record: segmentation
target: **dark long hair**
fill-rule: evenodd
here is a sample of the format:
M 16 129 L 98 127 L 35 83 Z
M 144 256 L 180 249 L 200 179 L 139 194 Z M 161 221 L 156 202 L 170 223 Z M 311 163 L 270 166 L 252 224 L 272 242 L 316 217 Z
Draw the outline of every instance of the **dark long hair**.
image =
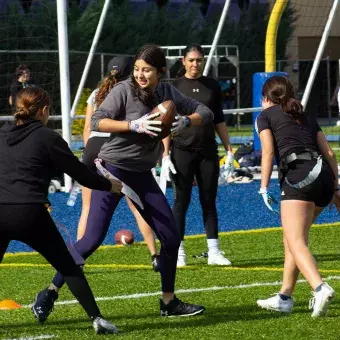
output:
M 19 91 L 16 97 L 16 110 L 14 114 L 15 120 L 23 120 L 34 119 L 41 109 L 42 110 L 45 106 L 51 106 L 51 100 L 49 94 L 44 90 L 38 87 L 28 87 Z
M 134 65 L 137 60 L 144 60 L 148 64 L 156 68 L 160 76 L 164 75 L 164 70 L 163 70 L 166 66 L 166 59 L 164 53 L 161 48 L 155 45 L 147 44 L 140 48 L 134 59 Z M 134 75 L 131 76 L 133 82 L 136 93 L 136 95 L 141 102 L 148 107 L 153 108 L 157 103 L 155 96 L 152 90 L 146 88 L 144 89 L 139 86 L 134 77 Z
M 201 45 L 197 44 L 191 44 L 187 46 L 186 47 L 183 51 L 183 57 L 186 58 L 189 52 L 196 51 L 202 55 L 203 58 L 204 56 L 204 50 Z M 186 72 L 184 65 L 183 64 L 178 72 L 177 71 L 176 78 L 182 77 Z
M 305 115 L 303 111 L 303 107 L 300 101 L 295 98 L 295 94 L 293 86 L 287 77 L 281 76 L 273 76 L 268 79 L 264 84 L 262 90 L 262 96 L 266 98 L 276 105 L 281 105 L 284 112 L 292 116 L 296 121 L 301 122 L 305 119 Z

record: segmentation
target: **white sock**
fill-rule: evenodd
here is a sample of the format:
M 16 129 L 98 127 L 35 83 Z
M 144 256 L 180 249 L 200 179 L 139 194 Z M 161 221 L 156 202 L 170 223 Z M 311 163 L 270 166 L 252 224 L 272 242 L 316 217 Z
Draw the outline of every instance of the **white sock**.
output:
M 186 255 L 185 252 L 184 245 L 184 241 L 181 241 L 179 248 L 178 255 L 182 256 Z
M 207 239 L 208 251 L 208 255 L 214 255 L 218 253 L 219 253 L 219 240 L 217 239 Z

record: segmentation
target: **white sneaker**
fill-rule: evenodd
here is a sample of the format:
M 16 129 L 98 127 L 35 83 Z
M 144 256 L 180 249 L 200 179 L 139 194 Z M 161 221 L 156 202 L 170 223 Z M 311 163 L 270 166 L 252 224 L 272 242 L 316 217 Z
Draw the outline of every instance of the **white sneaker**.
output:
M 101 317 L 97 317 L 93 322 L 93 326 L 97 334 L 114 334 L 118 333 L 118 331 L 117 327 Z
M 286 313 L 291 313 L 293 308 L 294 302 L 293 298 L 285 300 L 283 300 L 280 296 L 278 292 L 277 294 L 273 294 L 274 296 L 264 300 L 257 300 L 257 305 L 262 308 L 269 310 L 271 310 Z
M 183 254 L 179 254 L 178 256 L 177 263 L 177 267 L 185 267 L 187 265 L 186 260 L 186 255 L 185 253 Z
M 336 294 L 333 288 L 328 285 L 327 283 L 323 283 L 321 290 L 317 292 L 313 292 L 313 298 L 310 299 L 309 308 L 314 310 L 311 316 L 315 318 L 316 317 L 324 316 L 327 314 L 329 305 L 332 301 L 334 298 Z
M 232 263 L 225 257 L 224 256 L 224 252 L 220 251 L 219 252 L 214 254 L 209 254 L 208 252 L 208 265 L 215 265 L 226 266 L 230 266 Z

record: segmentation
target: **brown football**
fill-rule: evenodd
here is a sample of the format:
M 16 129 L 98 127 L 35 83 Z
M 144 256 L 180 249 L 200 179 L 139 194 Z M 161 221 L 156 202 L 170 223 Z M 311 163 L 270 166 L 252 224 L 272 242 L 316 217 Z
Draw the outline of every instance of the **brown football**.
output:
M 172 126 L 173 121 L 174 121 L 177 114 L 177 112 L 176 107 L 174 102 L 170 100 L 169 100 L 162 103 L 161 103 L 152 110 L 151 114 L 153 114 L 157 112 L 160 112 L 160 116 L 159 116 L 153 119 L 159 121 L 163 123 L 159 126 L 162 130 L 156 138 L 161 139 L 165 138 L 166 137 L 170 134 Z
M 119 230 L 115 235 L 115 241 L 117 244 L 126 245 L 131 245 L 134 241 L 134 234 L 130 230 L 122 229 L 124 230 Z

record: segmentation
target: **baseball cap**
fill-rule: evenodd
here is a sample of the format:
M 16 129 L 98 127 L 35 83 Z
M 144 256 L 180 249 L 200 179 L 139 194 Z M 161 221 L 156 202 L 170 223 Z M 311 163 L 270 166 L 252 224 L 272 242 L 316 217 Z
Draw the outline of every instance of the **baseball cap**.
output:
M 127 78 L 131 72 L 132 66 L 132 59 L 127 57 L 114 57 L 109 61 L 108 66 L 108 70 L 109 74 L 112 70 L 116 69 L 118 71 L 115 76 L 117 78 Z

